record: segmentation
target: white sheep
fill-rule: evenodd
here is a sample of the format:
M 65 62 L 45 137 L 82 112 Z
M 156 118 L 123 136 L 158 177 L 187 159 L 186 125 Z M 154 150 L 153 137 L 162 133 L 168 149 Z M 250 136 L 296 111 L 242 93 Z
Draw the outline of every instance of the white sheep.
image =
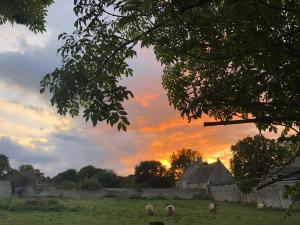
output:
M 166 213 L 168 216 L 171 215 L 175 214 L 175 206 L 171 205 L 167 205 L 166 208 Z
M 216 204 L 212 202 L 211 201 L 208 205 L 209 212 L 212 213 L 212 212 L 216 213 Z
M 264 208 L 265 206 L 264 202 L 258 202 L 257 204 L 257 208 L 260 209 Z
M 155 215 L 154 214 L 154 209 L 153 205 L 147 205 L 145 206 L 146 212 L 149 216 Z

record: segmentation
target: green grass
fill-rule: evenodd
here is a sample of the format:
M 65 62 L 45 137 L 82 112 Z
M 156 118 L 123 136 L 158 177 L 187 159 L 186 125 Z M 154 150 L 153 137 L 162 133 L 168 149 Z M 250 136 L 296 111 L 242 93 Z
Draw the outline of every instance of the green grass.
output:
M 103 199 L 85 200 L 64 199 L 60 199 L 56 202 L 59 206 L 64 205 L 56 210 L 39 210 L 39 208 L 31 208 L 27 209 L 24 205 L 25 200 L 17 199 L 0 202 L 0 224 L 3 225 L 95 225 L 148 225 L 149 221 L 163 221 L 167 225 L 261 225 L 300 225 L 300 212 L 296 211 L 292 212 L 292 216 L 285 217 L 284 211 L 271 209 L 258 209 L 253 205 L 244 205 L 236 203 L 230 203 L 226 202 L 218 203 L 218 210 L 217 214 L 210 214 L 207 209 L 208 201 L 198 200 L 171 200 L 155 199 L 151 200 L 141 199 L 128 199 L 107 198 Z M 173 204 L 176 208 L 176 215 L 172 216 L 165 216 L 165 204 Z M 153 204 L 156 210 L 156 215 L 151 217 L 146 215 L 144 208 L 146 204 Z

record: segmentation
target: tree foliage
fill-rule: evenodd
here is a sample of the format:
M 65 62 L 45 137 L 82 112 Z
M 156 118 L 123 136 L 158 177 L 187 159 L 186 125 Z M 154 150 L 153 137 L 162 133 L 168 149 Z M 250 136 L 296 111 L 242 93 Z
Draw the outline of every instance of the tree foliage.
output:
M 24 164 L 24 165 L 19 166 L 18 170 L 12 170 L 12 171 L 9 175 L 9 179 L 11 182 L 14 190 L 16 191 L 17 186 L 18 188 L 22 187 L 23 188 L 27 185 L 29 185 L 34 186 L 38 184 L 47 183 L 47 185 L 50 181 L 50 179 L 49 177 L 45 177 L 43 173 L 38 169 L 35 169 L 32 165 L 28 164 Z
M 252 179 L 261 178 L 268 174 L 271 169 L 282 166 L 290 159 L 294 152 L 294 146 L 289 143 L 279 143 L 274 140 L 267 139 L 259 135 L 252 137 L 248 137 L 242 140 L 238 141 L 235 145 L 231 146 L 231 150 L 233 154 L 231 161 L 231 169 L 234 175 L 238 180 L 247 179 Z
M 53 3 L 53 0 L 0 0 L 0 25 L 8 21 L 14 24 L 14 23 L 24 25 L 28 27 L 32 31 L 37 32 L 41 32 L 45 31 L 45 18 L 47 15 L 47 7 Z
M 2 179 L 6 178 L 9 173 L 10 173 L 11 169 L 9 162 L 9 160 L 7 156 L 0 154 L 0 179 Z
M 53 176 L 53 181 L 56 183 L 68 181 L 75 182 L 78 180 L 77 171 L 74 169 L 69 169 L 65 171 L 58 174 L 54 177 Z
M 171 165 L 170 170 L 173 175 L 174 175 L 175 179 L 179 179 L 186 170 L 190 164 L 191 162 L 195 162 L 199 160 L 203 161 L 203 154 L 200 152 L 195 150 L 189 149 L 183 149 L 185 148 L 182 149 L 172 153 L 170 157 L 170 163 Z
M 118 176 L 116 174 L 113 170 L 107 169 L 97 168 L 91 165 L 83 167 L 78 172 L 73 169 L 69 169 L 59 174 L 52 179 L 56 187 L 63 189 L 83 189 L 94 190 L 103 188 L 109 188 L 120 187 L 123 185 L 125 185 L 126 179 Z
M 153 0 L 135 1 L 111 0 L 75 0 L 74 11 L 78 19 L 74 24 L 75 31 L 70 34 L 63 33 L 58 37 L 65 43 L 59 50 L 63 59 L 61 67 L 44 77 L 41 83 L 42 93 L 48 87 L 52 95 L 51 103 L 57 107 L 59 114 L 77 116 L 83 107 L 83 117 L 95 125 L 100 121 L 105 121 L 111 125 L 118 124 L 118 129 L 126 130 L 126 126 L 129 125 L 123 105 L 123 101 L 134 95 L 120 82 L 123 77 L 132 75 L 133 72 L 126 60 L 136 55 L 135 46 L 153 48 L 157 58 L 164 66 L 163 85 L 167 91 L 170 103 L 190 120 L 200 118 L 203 113 L 221 120 L 229 120 L 236 116 L 244 118 L 252 117 L 264 119 L 269 125 L 280 124 L 291 126 L 299 121 L 300 83 L 299 69 L 300 65 L 300 2 L 296 0 L 188 0 L 175 0 L 157 1 Z M 269 126 L 260 124 L 261 129 Z
M 291 207 L 294 208 L 298 208 L 299 210 L 300 204 L 300 183 L 298 180 L 295 185 L 287 187 L 287 189 L 284 194 L 285 199 L 286 198 L 290 198 L 292 200 L 292 204 Z
M 170 187 L 172 183 L 172 178 L 165 167 L 158 161 L 142 161 L 135 167 L 135 171 L 134 176 L 135 174 L 135 180 L 136 184 L 138 184 L 142 186 L 155 188 Z

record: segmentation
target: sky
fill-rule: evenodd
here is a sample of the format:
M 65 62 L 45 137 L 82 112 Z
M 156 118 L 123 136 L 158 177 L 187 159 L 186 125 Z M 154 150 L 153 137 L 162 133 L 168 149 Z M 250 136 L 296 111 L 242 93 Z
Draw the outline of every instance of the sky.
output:
M 0 154 L 8 155 L 12 167 L 17 167 L 23 164 L 31 164 L 49 176 L 54 176 L 58 173 L 69 168 L 79 169 L 87 165 L 93 165 L 99 168 L 109 168 L 122 175 L 127 175 L 134 172 L 134 166 L 141 161 L 148 160 L 158 160 L 167 165 L 170 154 L 178 149 L 187 148 L 201 151 L 208 162 L 213 162 L 218 158 L 228 167 L 231 156 L 230 147 L 239 140 L 258 133 L 257 129 L 252 124 L 203 128 L 203 122 L 211 119 L 204 117 L 190 123 L 180 117 L 180 113 L 176 111 L 169 105 L 165 91 L 161 84 L 161 78 L 163 67 L 157 62 L 151 49 L 138 49 L 138 57 L 129 62 L 134 70 L 134 76 L 124 81 L 136 97 L 125 103 L 131 125 L 127 132 L 118 132 L 116 128 L 101 124 L 94 127 L 81 118 L 62 117 L 57 114 L 55 109 L 50 106 L 49 96 L 39 94 L 39 83 L 43 76 L 60 66 L 60 59 L 56 52 L 61 44 L 57 39 L 59 32 L 72 32 L 75 19 L 72 9 L 73 0 L 60 0 L 49 8 L 47 20 L 47 32 L 42 34 L 35 34 L 29 31 L 26 27 L 8 24 L 0 25 Z

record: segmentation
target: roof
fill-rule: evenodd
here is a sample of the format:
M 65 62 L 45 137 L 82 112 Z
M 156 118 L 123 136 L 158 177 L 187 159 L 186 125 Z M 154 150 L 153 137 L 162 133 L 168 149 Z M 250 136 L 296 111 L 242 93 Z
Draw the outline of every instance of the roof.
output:
M 187 180 L 189 184 L 190 183 L 206 183 L 209 181 L 216 185 L 219 184 L 232 183 L 233 179 L 231 175 L 224 165 L 219 160 L 215 162 L 210 164 L 206 164 L 199 162 L 192 164 L 181 177 L 180 180 Z

